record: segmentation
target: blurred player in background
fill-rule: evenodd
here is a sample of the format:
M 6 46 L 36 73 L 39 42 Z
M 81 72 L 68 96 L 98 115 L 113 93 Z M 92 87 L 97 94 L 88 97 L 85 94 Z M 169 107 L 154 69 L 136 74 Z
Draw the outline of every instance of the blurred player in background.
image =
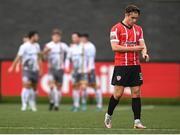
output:
M 37 43 L 39 39 L 39 36 L 37 31 L 30 31 L 28 34 L 29 41 L 26 42 L 20 46 L 19 50 L 15 59 L 13 63 L 9 69 L 9 73 L 10 73 L 14 70 L 16 66 L 21 60 L 22 58 L 23 72 L 23 79 L 22 77 L 23 85 L 22 92 L 21 94 L 22 106 L 21 110 L 24 111 L 27 109 L 28 102 L 32 111 L 37 111 L 36 104 L 36 89 L 39 77 L 42 73 L 42 62 L 40 52 L 40 45 Z
M 66 43 L 61 42 L 61 38 L 62 32 L 58 29 L 54 29 L 52 32 L 52 41 L 51 41 L 48 43 L 46 45 L 43 51 L 43 53 L 45 57 L 48 61 L 48 65 L 49 87 L 50 91 L 49 96 L 50 103 L 49 110 L 53 110 L 53 109 L 57 111 L 59 107 L 59 103 L 61 99 L 61 89 L 63 81 L 64 69 L 64 65 L 65 55 L 66 55 L 68 51 L 68 47 Z
M 20 68 L 22 63 L 23 62 L 19 61 L 16 66 L 15 71 L 18 72 L 20 71 Z M 28 35 L 24 35 L 22 39 L 22 42 L 25 43 L 29 40 Z
M 89 40 L 89 35 L 85 33 L 86 34 L 81 34 L 81 45 L 87 46 L 86 47 L 88 50 L 88 67 L 87 71 L 88 75 L 88 86 L 94 90 L 96 94 L 97 110 L 97 111 L 101 111 L 102 107 L 102 93 L 100 89 L 97 89 L 96 81 L 95 68 L 95 64 L 96 50 L 95 45 L 91 42 Z M 83 108 L 86 109 L 87 96 L 88 96 L 87 90 L 85 90 L 84 92 L 83 90 L 82 96 L 82 100 L 85 107 Z
M 72 70 L 73 88 L 73 95 L 72 93 L 73 101 L 73 106 L 72 110 L 73 112 L 77 112 L 79 110 L 80 104 L 80 90 L 82 90 L 82 92 L 86 91 L 86 90 L 88 83 L 88 77 L 87 73 L 88 65 L 88 50 L 86 49 L 84 45 L 80 45 L 80 34 L 76 32 L 72 34 L 72 43 L 67 56 L 66 63 L 66 72 L 70 72 L 70 61 L 72 64 Z M 83 101 L 84 99 L 82 98 L 82 110 L 85 110 L 84 106 L 85 101 Z
M 132 108 L 134 115 L 134 128 L 137 128 L 142 129 L 146 128 L 141 122 L 141 104 L 140 91 L 140 87 L 143 83 L 139 57 L 139 52 L 141 52 L 143 58 L 147 61 L 149 61 L 149 57 L 147 53 L 147 50 L 143 36 L 143 32 L 141 27 L 135 24 L 140 14 L 140 12 L 139 8 L 133 5 L 130 5 L 126 7 L 125 12 L 125 17 L 123 21 L 119 23 L 112 27 L 110 35 L 111 45 L 112 49 L 115 53 L 115 66 L 113 75 L 112 80 L 112 85 L 114 85 L 114 93 L 111 97 L 110 99 L 107 113 L 105 114 L 105 118 L 104 123 L 107 128 L 111 128 L 112 126 L 112 118 L 113 112 L 120 99 L 123 94 L 124 91 L 124 87 L 130 87 L 131 89 L 132 103 Z

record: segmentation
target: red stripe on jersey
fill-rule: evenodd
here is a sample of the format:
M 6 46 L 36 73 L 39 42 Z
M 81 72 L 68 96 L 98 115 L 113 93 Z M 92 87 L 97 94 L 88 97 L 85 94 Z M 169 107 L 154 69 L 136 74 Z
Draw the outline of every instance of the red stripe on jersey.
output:
M 139 45 L 139 40 L 143 40 L 143 34 L 141 26 L 135 25 L 131 28 L 129 28 L 123 24 L 121 23 L 119 23 L 112 27 L 111 32 L 111 42 L 116 42 L 120 45 L 128 47 L 137 46 Z M 115 66 L 122 66 L 139 65 L 140 63 L 139 56 L 138 52 L 115 52 Z

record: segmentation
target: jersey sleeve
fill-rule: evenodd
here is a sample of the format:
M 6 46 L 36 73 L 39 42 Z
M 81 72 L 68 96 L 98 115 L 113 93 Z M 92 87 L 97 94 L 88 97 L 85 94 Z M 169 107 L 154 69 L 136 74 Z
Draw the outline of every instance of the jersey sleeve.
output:
M 119 43 L 120 39 L 119 41 L 119 36 L 117 35 L 120 35 L 120 31 L 118 27 L 117 26 L 113 26 L 115 27 L 112 27 L 110 34 L 110 42 L 113 43 L 111 42 Z
M 93 67 L 95 59 L 96 53 L 96 49 L 94 44 L 92 44 L 92 45 L 88 52 L 89 52 L 88 59 L 88 69 L 89 71 L 93 69 Z
M 40 50 L 40 46 L 41 45 L 37 44 L 37 52 L 40 53 L 41 49 Z
M 64 44 L 64 49 L 65 53 L 68 53 L 69 48 L 67 44 Z
M 68 49 L 67 54 L 67 56 L 65 60 L 65 70 L 69 71 L 70 67 L 70 63 L 71 55 L 71 49 Z
M 19 48 L 17 55 L 22 56 L 24 54 L 25 50 L 24 46 L 21 45 Z
M 45 47 L 43 48 L 51 49 L 50 45 L 51 47 L 50 43 L 45 44 Z
M 139 41 L 144 40 L 143 32 L 142 28 L 140 28 L 139 35 Z

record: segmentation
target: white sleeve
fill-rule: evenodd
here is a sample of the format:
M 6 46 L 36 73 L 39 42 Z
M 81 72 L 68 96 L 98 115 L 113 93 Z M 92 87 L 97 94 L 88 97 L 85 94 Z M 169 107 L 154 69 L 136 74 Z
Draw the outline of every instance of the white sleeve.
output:
M 119 42 L 118 35 L 118 29 L 116 28 L 112 28 L 111 32 L 110 33 L 110 42 L 114 42 L 118 43 Z
M 37 44 L 37 50 L 39 54 L 41 50 L 40 47 L 40 46 L 41 45 Z
M 96 49 L 95 45 L 93 45 L 92 52 L 92 56 L 95 57 L 96 55 Z
M 88 60 L 88 70 L 92 70 L 94 67 L 93 68 L 94 62 L 94 57 L 89 57 Z
M 69 48 L 67 44 L 64 44 L 64 50 L 67 54 L 69 49 Z
M 144 40 L 143 31 L 141 27 L 140 32 L 139 41 L 140 41 Z
M 22 56 L 24 54 L 25 50 L 24 46 L 21 45 L 19 48 L 18 53 L 16 53 L 20 56 Z
M 88 62 L 88 70 L 92 70 L 94 68 L 94 64 L 96 53 L 96 49 L 94 45 L 93 45 L 91 49 L 91 51 L 89 51 Z

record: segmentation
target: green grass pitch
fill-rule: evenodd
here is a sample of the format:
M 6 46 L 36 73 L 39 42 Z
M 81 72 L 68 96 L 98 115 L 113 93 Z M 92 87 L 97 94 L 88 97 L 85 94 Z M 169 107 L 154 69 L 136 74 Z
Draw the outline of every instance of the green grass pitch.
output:
M 119 105 L 116 109 L 113 116 L 113 129 L 105 129 L 103 124 L 105 111 L 107 107 L 105 105 L 102 112 L 96 112 L 95 106 L 89 105 L 87 112 L 82 112 L 82 111 L 74 113 L 70 111 L 71 105 L 61 105 L 59 112 L 50 112 L 47 110 L 48 106 L 44 104 L 38 104 L 38 112 L 30 112 L 32 111 L 22 112 L 20 110 L 20 104 L 0 104 L 0 133 L 50 133 L 48 134 L 55 133 L 85 133 L 83 134 L 89 133 L 114 134 L 125 133 L 180 133 L 180 106 L 157 106 L 147 105 L 142 108 L 143 113 L 142 117 L 144 123 L 148 128 L 144 130 L 137 130 L 133 129 L 131 105 Z

